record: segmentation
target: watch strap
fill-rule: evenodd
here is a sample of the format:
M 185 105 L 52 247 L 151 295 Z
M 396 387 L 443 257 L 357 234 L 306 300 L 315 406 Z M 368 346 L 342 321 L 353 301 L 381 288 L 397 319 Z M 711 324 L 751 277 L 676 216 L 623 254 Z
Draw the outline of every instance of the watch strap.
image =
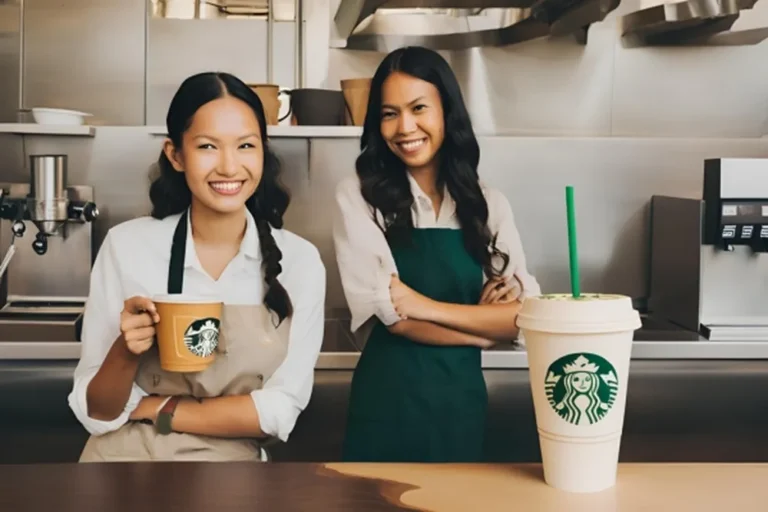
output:
M 156 427 L 158 433 L 162 435 L 169 435 L 172 431 L 172 422 L 173 416 L 178 405 L 181 400 L 181 396 L 171 396 L 163 404 L 160 409 L 157 416 Z

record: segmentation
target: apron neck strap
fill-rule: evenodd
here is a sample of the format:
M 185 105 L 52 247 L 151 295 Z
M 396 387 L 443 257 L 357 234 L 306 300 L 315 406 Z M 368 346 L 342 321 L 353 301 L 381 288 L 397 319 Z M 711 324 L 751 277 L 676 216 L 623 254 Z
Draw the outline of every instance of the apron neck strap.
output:
M 173 237 L 169 267 L 167 290 L 167 294 L 181 294 L 183 289 L 184 268 L 186 251 L 188 210 L 185 210 L 178 222 Z

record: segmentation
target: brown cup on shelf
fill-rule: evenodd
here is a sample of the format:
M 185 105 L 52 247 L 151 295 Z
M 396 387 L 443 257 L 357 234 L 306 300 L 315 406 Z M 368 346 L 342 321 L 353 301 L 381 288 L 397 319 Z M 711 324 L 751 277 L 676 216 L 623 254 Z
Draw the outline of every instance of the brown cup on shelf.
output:
M 156 336 L 161 368 L 170 372 L 199 372 L 209 367 L 215 359 L 215 353 L 218 346 L 223 303 L 209 297 L 199 297 L 180 294 L 159 295 L 152 299 L 160 319 L 156 326 Z
M 280 99 L 280 95 L 289 92 L 280 89 L 278 85 L 270 84 L 247 84 L 259 97 L 262 103 L 264 109 L 267 125 L 276 125 L 281 121 L 286 118 L 287 115 L 282 118 L 278 118 L 281 104 Z
M 345 79 L 340 81 L 341 87 L 345 102 L 345 119 L 347 125 L 363 126 L 366 114 L 372 78 L 356 78 L 354 79 Z
M 290 98 L 291 125 L 317 126 L 337 126 L 345 124 L 345 104 L 342 92 L 337 90 L 304 88 L 305 89 L 295 89 L 289 92 Z

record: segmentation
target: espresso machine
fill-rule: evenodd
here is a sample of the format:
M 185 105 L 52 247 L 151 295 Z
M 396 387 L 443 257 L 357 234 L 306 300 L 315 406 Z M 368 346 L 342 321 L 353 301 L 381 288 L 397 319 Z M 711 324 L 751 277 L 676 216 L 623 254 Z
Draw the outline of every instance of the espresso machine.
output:
M 685 329 L 698 332 L 704 340 L 721 341 L 768 341 L 768 159 L 721 158 L 704 161 L 703 198 L 653 196 L 651 203 L 651 242 L 649 311 L 656 317 L 667 320 Z
M 0 268 L 0 341 L 75 341 L 79 339 L 81 318 L 89 287 L 92 258 L 92 223 L 99 215 L 92 187 L 67 184 L 67 155 L 29 155 L 29 181 L 18 183 L 0 183 L 0 257 L 4 256 L 5 269 Z

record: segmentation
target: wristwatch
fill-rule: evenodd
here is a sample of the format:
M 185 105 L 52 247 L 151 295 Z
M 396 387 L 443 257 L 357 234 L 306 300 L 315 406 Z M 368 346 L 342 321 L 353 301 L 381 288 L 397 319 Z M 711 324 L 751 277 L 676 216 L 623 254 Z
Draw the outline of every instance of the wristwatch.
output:
M 159 434 L 164 435 L 169 435 L 172 431 L 172 421 L 175 410 L 182 397 L 179 396 L 172 396 L 163 405 L 158 413 L 156 423 L 156 429 Z

